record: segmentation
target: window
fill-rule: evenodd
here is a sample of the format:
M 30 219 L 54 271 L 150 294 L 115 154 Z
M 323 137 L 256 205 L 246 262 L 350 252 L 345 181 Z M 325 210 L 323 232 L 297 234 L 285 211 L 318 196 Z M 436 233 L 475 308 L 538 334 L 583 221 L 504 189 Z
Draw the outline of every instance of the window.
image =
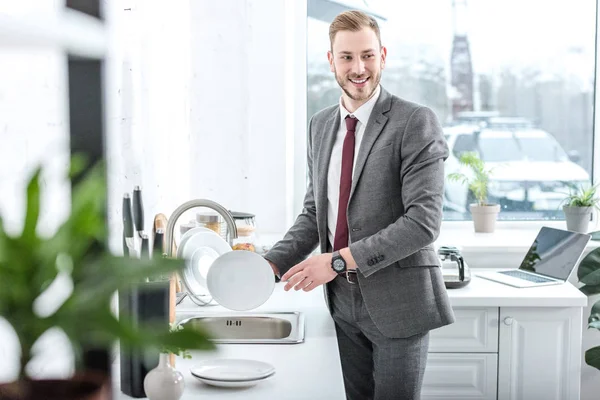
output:
M 490 200 L 498 202 L 502 208 L 499 220 L 543 220 L 564 219 L 560 204 L 572 185 L 588 185 L 592 180 L 593 144 L 593 121 L 595 74 L 596 2 L 592 0 L 574 0 L 568 3 L 537 0 L 423 0 L 418 2 L 370 0 L 367 7 L 378 17 L 383 45 L 387 47 L 388 56 L 381 83 L 390 92 L 402 98 L 429 106 L 439 116 L 451 152 L 446 164 L 446 174 L 461 169 L 458 158 L 463 151 L 477 151 L 485 162 L 494 169 L 489 190 Z M 318 111 L 337 102 L 341 91 L 328 67 L 326 53 L 329 48 L 328 26 L 333 15 L 312 10 L 328 0 L 309 1 L 307 56 L 307 113 L 309 118 Z M 469 220 L 468 204 L 473 198 L 464 185 L 447 181 L 444 205 L 444 220 Z

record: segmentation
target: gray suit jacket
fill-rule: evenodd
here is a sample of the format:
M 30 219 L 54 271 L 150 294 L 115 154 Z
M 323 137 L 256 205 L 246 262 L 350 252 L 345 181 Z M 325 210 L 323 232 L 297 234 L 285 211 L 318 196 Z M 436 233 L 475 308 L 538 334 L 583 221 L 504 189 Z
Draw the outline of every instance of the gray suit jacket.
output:
M 365 305 L 374 323 L 385 336 L 396 338 L 406 337 L 452 323 L 454 317 L 445 288 L 438 258 L 432 244 L 438 236 L 442 218 L 442 200 L 444 188 L 444 161 L 448 155 L 448 150 L 437 116 L 428 108 L 393 96 L 382 88 L 367 125 L 356 161 L 348 209 L 349 248 L 358 266 L 358 278 Z M 282 274 L 304 259 L 319 245 L 322 253 L 328 252 L 330 248 L 327 232 L 327 175 L 331 153 L 340 122 L 339 105 L 318 112 L 310 121 L 308 136 L 308 184 L 303 211 L 281 241 L 275 245 L 264 257 L 277 265 Z

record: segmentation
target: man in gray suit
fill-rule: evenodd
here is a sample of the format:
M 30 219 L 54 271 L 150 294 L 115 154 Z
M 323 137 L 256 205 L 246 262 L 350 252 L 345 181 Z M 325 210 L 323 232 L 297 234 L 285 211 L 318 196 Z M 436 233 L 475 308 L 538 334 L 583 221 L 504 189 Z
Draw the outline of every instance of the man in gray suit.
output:
M 349 11 L 338 15 L 329 28 L 331 48 L 328 54 L 330 66 L 343 92 L 339 104 L 325 109 L 313 116 L 309 124 L 308 141 L 308 184 L 303 210 L 285 236 L 265 256 L 277 274 L 284 273 L 285 289 L 309 291 L 324 284 L 327 303 L 335 323 L 347 398 L 355 400 L 376 399 L 419 399 L 427 356 L 430 330 L 452 323 L 454 319 L 445 288 L 437 255 L 432 244 L 438 236 L 442 218 L 442 200 L 444 185 L 444 164 L 448 151 L 438 119 L 429 108 L 403 100 L 389 93 L 379 85 L 381 73 L 385 66 L 387 49 L 381 45 L 378 23 L 363 12 Z M 320 254 L 308 257 L 319 244 Z

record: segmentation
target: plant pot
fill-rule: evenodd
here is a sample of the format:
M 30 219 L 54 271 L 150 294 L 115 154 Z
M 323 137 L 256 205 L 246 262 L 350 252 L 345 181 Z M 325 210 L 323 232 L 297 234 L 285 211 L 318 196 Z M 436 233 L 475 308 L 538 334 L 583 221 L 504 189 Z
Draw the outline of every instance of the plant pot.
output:
M 489 233 L 494 232 L 496 224 L 497 215 L 500 211 L 500 205 L 496 204 L 484 205 L 483 206 L 476 204 L 470 204 L 470 209 L 472 216 L 474 224 L 474 228 L 475 232 L 484 233 Z
M 82 374 L 74 376 L 70 379 L 61 379 L 21 380 L 4 384 L 0 384 L 0 399 L 5 400 L 37 400 L 41 399 L 48 400 L 111 400 L 111 387 L 105 377 L 95 374 Z
M 149 400 L 177 400 L 182 396 L 185 385 L 184 376 L 169 364 L 169 354 L 160 353 L 160 356 L 158 366 L 150 371 L 148 373 L 144 379 L 144 390 Z
M 581 207 L 563 206 L 563 211 L 565 215 L 566 220 L 567 230 L 577 232 L 583 233 L 587 233 L 590 219 L 593 211 L 593 207 Z

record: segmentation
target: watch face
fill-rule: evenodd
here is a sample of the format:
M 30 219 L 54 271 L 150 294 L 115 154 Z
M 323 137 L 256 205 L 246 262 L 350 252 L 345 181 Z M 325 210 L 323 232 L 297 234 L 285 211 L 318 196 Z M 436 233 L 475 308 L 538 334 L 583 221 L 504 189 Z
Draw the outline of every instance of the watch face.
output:
M 333 269 L 337 272 L 343 272 L 345 268 L 345 262 L 341 259 L 337 259 L 333 261 Z

